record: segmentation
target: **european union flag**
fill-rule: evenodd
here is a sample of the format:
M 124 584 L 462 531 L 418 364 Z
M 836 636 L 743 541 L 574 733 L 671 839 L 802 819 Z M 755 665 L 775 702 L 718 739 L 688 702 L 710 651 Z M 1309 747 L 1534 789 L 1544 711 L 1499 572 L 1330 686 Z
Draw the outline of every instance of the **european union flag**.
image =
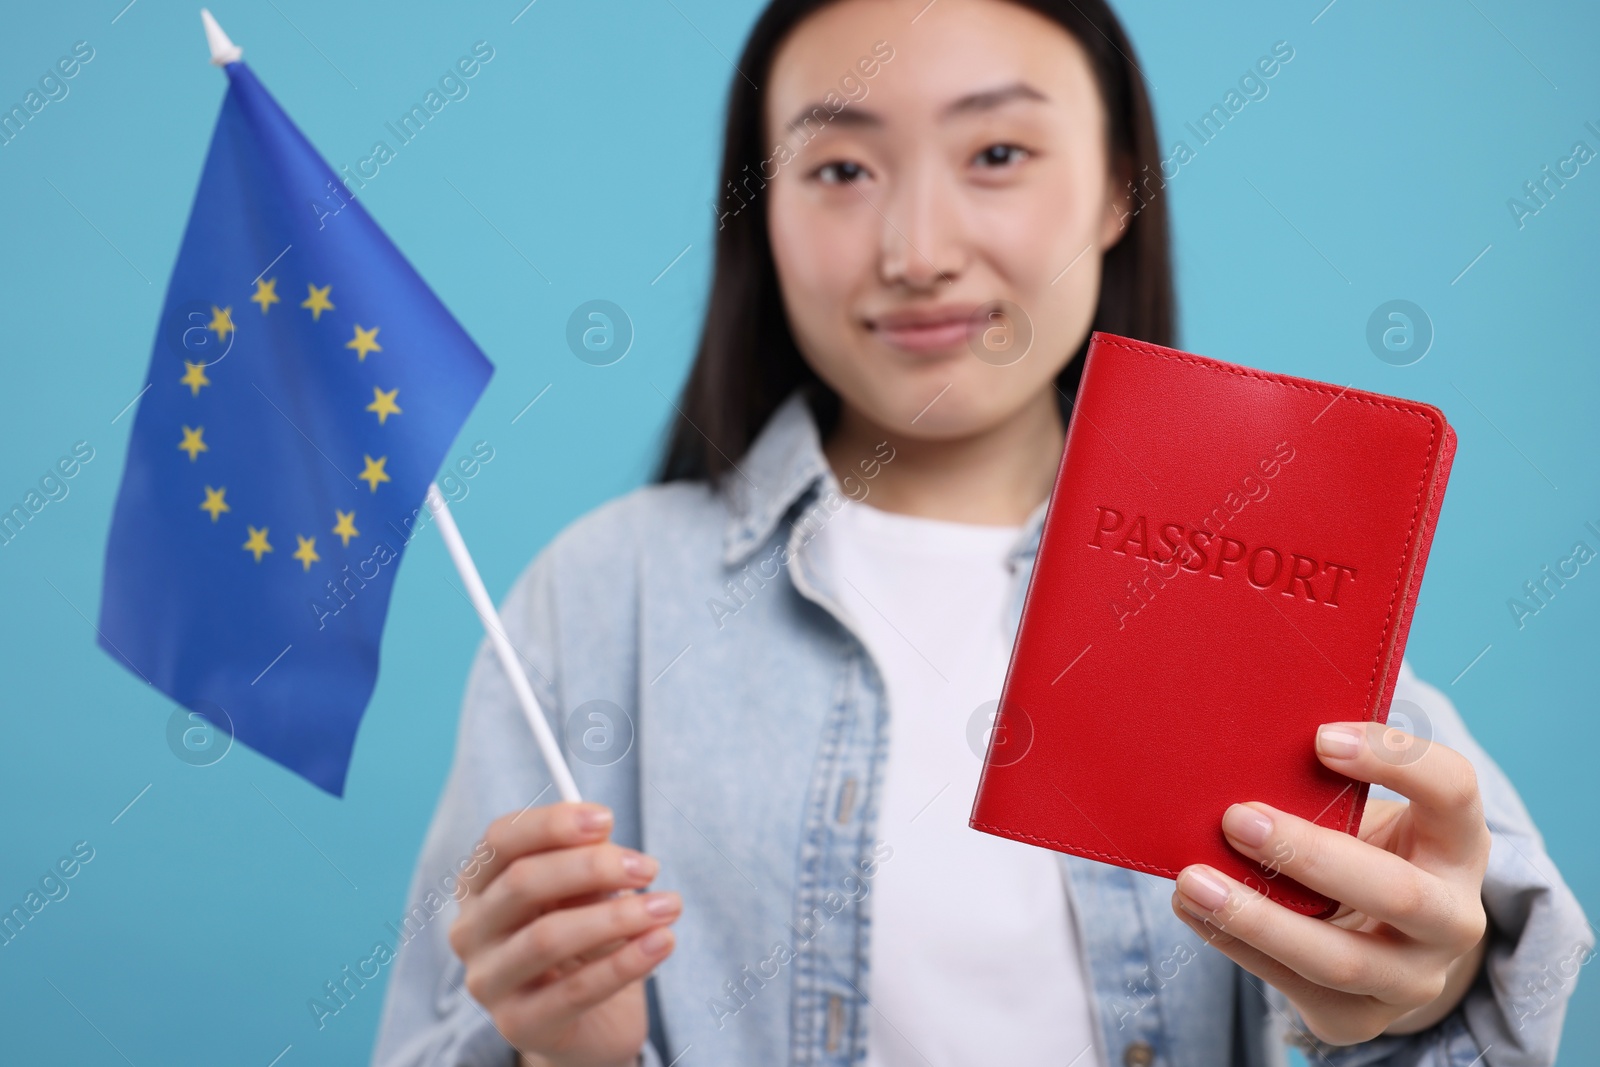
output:
M 341 796 L 357 726 L 376 683 L 381 635 L 397 568 L 419 520 L 427 487 L 493 371 L 492 365 L 242 62 L 226 64 L 229 84 L 164 304 L 109 536 L 99 628 L 101 645 L 142 679 L 327 791 Z

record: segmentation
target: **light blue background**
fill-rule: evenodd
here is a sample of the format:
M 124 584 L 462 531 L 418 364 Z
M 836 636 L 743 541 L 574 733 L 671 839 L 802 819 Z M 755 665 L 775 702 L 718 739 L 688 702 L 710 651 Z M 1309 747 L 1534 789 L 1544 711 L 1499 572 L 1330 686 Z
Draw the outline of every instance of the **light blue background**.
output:
M 171 706 L 93 646 L 102 550 L 132 417 L 111 421 L 140 389 L 163 293 L 225 84 L 206 56 L 194 5 L 112 2 L 10 6 L 0 19 L 0 104 L 9 109 L 79 39 L 97 55 L 0 155 L 0 287 L 6 370 L 0 397 L 0 511 L 11 507 L 79 439 L 96 457 L 0 554 L 4 715 L 0 757 L 0 903 L 9 909 L 75 841 L 89 840 L 96 856 L 0 955 L 6 1058 L 85 1064 L 364 1063 L 383 993 L 373 983 L 318 1032 L 306 1001 L 389 933 L 452 750 L 458 702 L 479 631 L 434 534 L 414 543 L 395 594 L 379 687 L 362 728 L 345 800 L 334 800 L 242 747 L 203 770 L 176 760 L 164 737 Z M 1600 273 L 1600 164 L 1590 164 L 1519 232 L 1505 201 L 1600 125 L 1600 16 L 1591 4 L 1468 0 L 1190 4 L 1127 0 L 1120 6 L 1152 83 L 1164 149 L 1213 104 L 1279 39 L 1295 58 L 1172 182 L 1185 348 L 1252 365 L 1427 400 L 1445 409 L 1462 442 L 1407 653 L 1422 676 L 1444 687 L 1519 788 L 1589 913 L 1600 913 L 1600 862 L 1594 850 L 1595 655 L 1600 566 L 1587 567 L 1519 632 L 1505 602 L 1600 522 L 1596 278 Z M 222 3 L 216 12 L 260 77 L 334 166 L 358 161 L 474 41 L 488 40 L 496 57 L 361 193 L 368 207 L 499 367 L 456 451 L 486 439 L 496 452 L 455 511 L 497 598 L 538 548 L 573 517 L 644 480 L 694 346 L 707 279 L 724 92 L 756 6 L 744 0 L 548 0 L 493 3 Z M 631 353 L 608 368 L 581 363 L 563 343 L 570 310 L 597 296 L 626 307 L 638 331 Z M 1368 314 L 1394 297 L 1420 303 L 1438 331 L 1428 356 L 1407 368 L 1381 363 L 1364 342 Z M 1600 983 L 1586 975 L 1569 1018 L 1563 1062 L 1600 1058 Z

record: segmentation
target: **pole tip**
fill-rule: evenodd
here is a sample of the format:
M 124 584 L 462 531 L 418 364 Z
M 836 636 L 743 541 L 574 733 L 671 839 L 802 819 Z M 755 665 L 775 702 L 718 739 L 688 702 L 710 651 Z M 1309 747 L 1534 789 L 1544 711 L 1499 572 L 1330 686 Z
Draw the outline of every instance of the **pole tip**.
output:
M 200 12 L 211 56 L 211 64 L 221 67 L 240 60 L 243 54 L 242 49 L 232 42 L 208 10 L 203 7 Z

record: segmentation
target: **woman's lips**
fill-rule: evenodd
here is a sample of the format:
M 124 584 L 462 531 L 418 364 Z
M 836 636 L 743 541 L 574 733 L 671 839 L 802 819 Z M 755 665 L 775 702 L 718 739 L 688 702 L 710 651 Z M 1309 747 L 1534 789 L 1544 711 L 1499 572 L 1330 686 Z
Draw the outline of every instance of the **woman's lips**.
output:
M 969 321 L 963 318 L 930 325 L 904 326 L 892 327 L 880 324 L 874 328 L 874 333 L 886 343 L 894 347 L 913 352 L 930 352 L 943 351 L 965 343 L 968 337 Z

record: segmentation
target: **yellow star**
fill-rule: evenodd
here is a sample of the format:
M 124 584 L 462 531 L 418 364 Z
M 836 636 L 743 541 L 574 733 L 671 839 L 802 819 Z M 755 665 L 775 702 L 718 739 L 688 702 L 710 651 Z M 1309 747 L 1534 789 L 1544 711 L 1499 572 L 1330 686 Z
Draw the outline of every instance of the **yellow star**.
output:
M 341 537 L 343 545 L 347 547 L 352 536 L 359 536 L 359 532 L 354 526 L 354 511 L 346 512 L 336 509 L 337 522 L 332 532 Z
M 270 305 L 281 301 L 275 291 L 276 278 L 262 279 L 258 278 L 256 282 L 256 291 L 250 298 L 253 302 L 257 302 L 260 306 L 263 314 L 267 312 Z
M 235 330 L 231 320 L 231 307 L 219 309 L 213 304 L 213 317 L 207 328 L 217 334 L 219 341 L 227 340 L 227 334 Z
M 231 511 L 231 507 L 224 501 L 225 487 L 216 490 L 207 485 L 205 489 L 206 499 L 200 506 L 200 510 L 205 510 L 210 513 L 212 522 L 216 522 L 221 512 Z
M 319 288 L 313 285 L 308 284 L 309 295 L 307 299 L 301 303 L 301 307 L 311 310 L 315 322 L 320 320 L 321 311 L 333 310 L 335 306 L 329 301 L 328 296 L 332 284 Z
M 395 404 L 395 398 L 398 392 L 398 388 L 386 392 L 374 386 L 375 400 L 364 409 L 376 413 L 381 425 L 385 424 L 388 414 L 399 414 L 404 412 Z
M 243 548 L 254 553 L 255 561 L 259 563 L 264 553 L 273 551 L 272 547 L 267 540 L 268 528 L 258 529 L 247 525 L 249 537 Z
M 370 330 L 365 330 L 357 324 L 354 328 L 355 334 L 354 338 L 346 343 L 345 347 L 355 349 L 358 353 L 359 359 L 364 362 L 365 356 L 371 351 L 383 351 L 375 339 L 380 327 L 374 327 Z
M 299 546 L 292 556 L 303 563 L 304 570 L 308 572 L 313 562 L 320 561 L 321 557 L 314 550 L 314 538 L 295 535 Z
M 186 371 L 180 380 L 181 384 L 188 385 L 192 391 L 192 395 L 197 396 L 202 386 L 211 384 L 210 380 L 204 375 L 204 365 L 185 361 Z
M 191 463 L 195 460 L 199 452 L 209 450 L 207 445 L 202 439 L 203 427 L 190 428 L 185 424 L 182 429 L 183 439 L 177 447 L 188 452 Z
M 387 456 L 380 457 L 375 461 L 368 455 L 364 454 L 365 468 L 358 477 L 369 482 L 371 491 L 375 493 L 380 482 L 387 482 L 391 480 L 384 468 L 386 463 Z

